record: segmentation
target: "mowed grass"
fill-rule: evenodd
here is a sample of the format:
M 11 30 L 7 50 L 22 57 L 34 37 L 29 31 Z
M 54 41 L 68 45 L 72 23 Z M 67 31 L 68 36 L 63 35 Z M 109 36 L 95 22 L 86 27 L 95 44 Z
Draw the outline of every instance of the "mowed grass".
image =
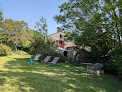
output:
M 0 92 L 122 92 L 122 82 L 114 76 L 106 74 L 101 76 L 91 75 L 86 75 L 85 72 L 86 68 L 83 66 L 77 67 L 70 64 L 58 63 L 53 67 L 48 64 L 38 63 L 37 63 L 34 65 L 30 65 L 29 58 L 30 60 L 30 56 L 27 54 L 23 55 L 16 54 L 12 55 L 3 57 L 0 57 Z

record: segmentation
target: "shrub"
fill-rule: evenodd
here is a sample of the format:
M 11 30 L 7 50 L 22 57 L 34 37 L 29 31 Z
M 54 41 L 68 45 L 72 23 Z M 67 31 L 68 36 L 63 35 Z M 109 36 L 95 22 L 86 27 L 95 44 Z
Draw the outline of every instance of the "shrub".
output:
M 117 47 L 112 49 L 109 53 L 108 56 L 109 54 L 110 58 L 108 62 L 106 62 L 106 67 L 107 71 L 108 71 L 115 74 L 116 75 L 120 78 L 122 78 L 122 46 L 117 46 Z
M 6 45 L 4 44 L 0 44 L 0 56 L 4 56 L 8 55 L 12 53 L 12 49 Z
M 52 53 L 51 57 L 52 55 L 52 59 L 56 57 L 60 57 L 61 58 L 57 61 L 60 62 L 64 63 L 66 61 L 66 57 L 61 53 L 54 51 L 56 52 Z
M 47 56 L 51 56 L 51 60 L 55 58 L 56 57 L 60 57 L 60 58 L 58 62 L 65 62 L 65 56 L 62 56 L 64 55 L 58 52 L 56 52 L 56 45 L 55 41 L 54 41 L 51 39 L 44 39 L 40 37 L 41 38 L 39 38 L 33 43 L 32 44 L 30 47 L 30 52 L 28 52 L 34 56 L 32 57 L 33 59 L 36 54 L 41 54 L 40 60 L 41 59 L 42 60 Z
M 48 53 L 54 52 L 56 48 L 55 42 L 50 39 L 46 39 L 39 37 L 41 38 L 36 39 L 36 41 L 31 44 L 29 53 L 33 55 L 39 54 L 43 54 L 41 55 L 45 54 L 44 55 Z

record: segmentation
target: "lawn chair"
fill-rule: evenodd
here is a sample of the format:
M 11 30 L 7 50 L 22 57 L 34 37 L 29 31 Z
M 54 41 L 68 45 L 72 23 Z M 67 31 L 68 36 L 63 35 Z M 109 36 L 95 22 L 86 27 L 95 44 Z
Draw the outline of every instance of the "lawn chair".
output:
M 38 54 L 33 58 L 35 59 L 30 59 L 31 66 L 33 64 L 35 64 L 34 60 L 39 60 L 39 57 L 42 55 Z
M 31 65 L 36 63 L 31 59 L 30 58 L 30 63 Z
M 34 60 L 39 60 L 39 57 L 42 55 L 38 54 L 34 57 L 33 61 Z
M 49 63 L 52 64 L 53 64 L 53 67 L 56 63 L 60 58 L 61 57 L 56 57 L 52 60 L 53 61 Z
M 43 60 L 40 61 L 46 63 L 47 63 L 51 57 L 52 56 L 48 56 Z

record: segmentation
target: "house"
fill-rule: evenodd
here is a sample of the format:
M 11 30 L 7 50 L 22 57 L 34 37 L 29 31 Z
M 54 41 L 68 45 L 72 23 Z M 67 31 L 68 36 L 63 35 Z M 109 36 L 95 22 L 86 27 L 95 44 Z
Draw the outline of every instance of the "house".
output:
M 64 49 L 67 49 L 69 51 L 63 51 L 61 52 L 65 55 L 64 56 L 73 58 L 76 53 L 74 49 L 75 49 L 76 46 L 73 41 L 65 41 L 65 36 L 64 38 L 65 34 L 65 33 L 61 31 L 60 27 L 57 27 L 57 32 L 47 36 L 49 37 L 56 41 L 57 47 L 60 47 Z M 81 47 L 83 46 L 79 47 L 82 49 L 86 49 L 84 50 L 90 52 L 91 48 L 87 46 L 85 47 Z
M 49 37 L 56 41 L 57 47 L 60 47 L 66 49 L 70 51 L 66 52 L 68 51 L 63 51 L 64 56 L 69 57 L 73 57 L 74 53 L 73 45 L 74 47 L 75 45 L 73 41 L 65 41 L 65 36 L 64 38 L 65 34 L 65 33 L 61 31 L 60 27 L 57 27 L 57 32 L 47 36 Z M 69 48 L 70 49 L 68 49 L 68 48 Z

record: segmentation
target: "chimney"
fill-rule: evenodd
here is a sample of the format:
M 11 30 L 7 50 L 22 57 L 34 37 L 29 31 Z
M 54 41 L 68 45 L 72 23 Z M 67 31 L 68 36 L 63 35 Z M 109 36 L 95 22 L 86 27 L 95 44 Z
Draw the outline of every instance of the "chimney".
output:
M 57 27 L 57 32 L 60 32 L 60 27 Z

